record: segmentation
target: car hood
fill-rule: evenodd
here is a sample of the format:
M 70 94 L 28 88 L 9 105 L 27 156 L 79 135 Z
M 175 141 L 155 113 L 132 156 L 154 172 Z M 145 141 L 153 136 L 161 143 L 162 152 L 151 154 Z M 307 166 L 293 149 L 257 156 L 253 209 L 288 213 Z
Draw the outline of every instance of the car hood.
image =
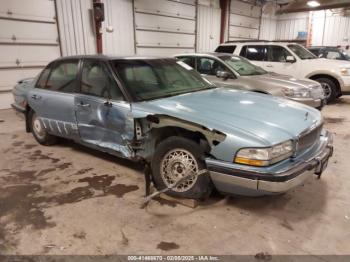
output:
M 155 114 L 166 115 L 198 124 L 210 129 L 215 129 L 226 134 L 248 136 L 259 141 L 261 145 L 273 145 L 289 139 L 295 139 L 300 133 L 314 125 L 320 124 L 322 120 L 320 112 L 312 108 L 286 99 L 245 91 L 221 88 L 217 88 L 209 90 L 185 94 L 172 97 L 137 103 L 133 104 L 133 113 L 135 118 L 140 117 L 144 117 L 150 114 Z
M 341 60 L 337 60 L 321 58 L 318 58 L 314 59 L 308 59 L 302 60 L 304 67 L 309 68 L 315 70 L 319 70 L 326 69 L 330 71 L 334 72 L 338 74 L 340 73 L 340 68 L 350 68 L 350 61 Z
M 315 81 L 307 79 L 297 79 L 293 77 L 287 75 L 283 75 L 275 73 L 269 73 L 267 74 L 261 75 L 245 76 L 241 76 L 241 78 L 245 79 L 245 80 L 255 84 L 260 84 L 270 86 L 275 86 L 280 88 L 287 87 L 285 88 L 298 89 L 309 88 L 321 85 Z

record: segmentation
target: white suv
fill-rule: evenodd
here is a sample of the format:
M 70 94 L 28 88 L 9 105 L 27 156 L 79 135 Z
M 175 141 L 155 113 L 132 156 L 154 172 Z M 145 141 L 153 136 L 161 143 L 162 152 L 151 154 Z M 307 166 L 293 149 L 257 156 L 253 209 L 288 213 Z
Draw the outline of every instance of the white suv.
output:
M 255 64 L 260 66 L 266 70 L 278 73 L 292 76 L 296 78 L 308 78 L 320 82 L 324 89 L 327 101 L 331 101 L 342 95 L 342 93 L 350 91 L 350 62 L 346 61 L 340 61 L 321 58 L 318 58 L 305 48 L 298 44 L 290 42 L 251 41 L 229 41 L 219 46 L 214 52 L 231 53 L 242 56 L 250 60 Z

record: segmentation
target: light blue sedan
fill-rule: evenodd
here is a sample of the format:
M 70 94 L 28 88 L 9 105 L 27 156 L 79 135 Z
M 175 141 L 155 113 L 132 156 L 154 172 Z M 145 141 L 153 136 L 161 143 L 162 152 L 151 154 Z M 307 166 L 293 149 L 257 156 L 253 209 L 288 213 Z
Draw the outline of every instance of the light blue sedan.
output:
M 257 93 L 219 88 L 203 78 L 190 67 L 182 62 L 167 58 L 84 56 L 76 56 L 57 59 L 49 64 L 37 78 L 20 82 L 14 89 L 15 102 L 12 106 L 26 114 L 26 132 L 32 132 L 36 140 L 43 145 L 53 145 L 57 137 L 64 137 L 93 148 L 121 157 L 150 164 L 153 181 L 158 189 L 171 188 L 168 193 L 178 197 L 201 198 L 208 196 L 214 187 L 221 192 L 248 195 L 260 195 L 282 193 L 301 184 L 314 174 L 320 176 L 326 167 L 333 150 L 331 135 L 323 127 L 322 116 L 318 110 L 292 101 Z

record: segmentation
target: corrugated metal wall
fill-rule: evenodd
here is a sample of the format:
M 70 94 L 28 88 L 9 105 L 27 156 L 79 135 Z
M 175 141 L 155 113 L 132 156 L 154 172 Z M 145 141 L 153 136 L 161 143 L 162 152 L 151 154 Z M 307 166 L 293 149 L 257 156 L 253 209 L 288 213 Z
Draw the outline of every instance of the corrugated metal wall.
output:
M 91 17 L 92 1 L 88 0 L 56 0 L 57 6 L 57 13 L 60 32 L 60 39 L 62 51 L 62 55 L 90 54 L 92 54 L 96 52 L 95 40 Z
M 330 10 L 323 10 L 321 11 L 315 11 L 311 13 L 312 17 L 313 30 L 312 31 L 312 45 L 321 45 L 336 46 L 338 45 L 345 46 L 350 44 L 350 16 L 347 16 L 342 13 L 335 13 Z
M 308 26 L 308 21 L 309 13 L 307 12 L 301 12 L 299 13 L 283 14 L 278 16 L 276 28 L 276 35 L 275 39 L 278 40 L 292 40 L 297 38 L 299 32 L 304 31 L 302 32 L 307 32 Z
M 277 22 L 277 18 L 275 17 L 270 17 L 266 16 L 266 17 L 263 16 L 261 20 L 261 24 L 260 29 L 259 39 L 266 40 L 275 40 L 276 38 Z
M 221 12 L 219 0 L 200 0 L 198 8 L 197 35 L 197 51 L 200 52 L 212 51 L 216 49 L 216 48 L 220 42 L 220 32 Z

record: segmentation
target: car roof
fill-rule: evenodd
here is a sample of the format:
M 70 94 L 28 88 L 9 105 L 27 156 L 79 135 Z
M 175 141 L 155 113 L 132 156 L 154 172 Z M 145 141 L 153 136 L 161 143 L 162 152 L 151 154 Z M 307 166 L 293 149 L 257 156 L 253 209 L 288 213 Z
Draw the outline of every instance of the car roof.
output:
M 67 60 L 74 59 L 96 59 L 104 61 L 115 60 L 148 60 L 167 59 L 175 59 L 172 57 L 168 57 L 148 56 L 141 56 L 137 55 L 133 56 L 118 56 L 100 55 L 76 55 L 72 56 L 64 56 L 56 59 L 55 61 Z
M 312 46 L 308 48 L 311 49 L 317 49 L 315 48 L 322 49 L 340 49 L 338 47 L 334 46 Z
M 229 56 L 240 57 L 237 55 L 235 55 L 231 53 L 212 52 L 198 52 L 196 53 L 183 53 L 174 55 L 174 57 L 185 56 L 202 56 L 217 57 L 219 58 L 223 56 Z
M 294 41 L 278 41 L 260 40 L 249 40 L 241 41 L 243 40 L 238 40 L 236 41 L 228 41 L 219 45 L 220 46 L 228 46 L 236 44 L 244 44 L 248 43 L 254 45 L 261 45 L 265 44 L 269 45 L 278 44 L 285 44 L 283 45 L 292 44 L 301 44 Z

